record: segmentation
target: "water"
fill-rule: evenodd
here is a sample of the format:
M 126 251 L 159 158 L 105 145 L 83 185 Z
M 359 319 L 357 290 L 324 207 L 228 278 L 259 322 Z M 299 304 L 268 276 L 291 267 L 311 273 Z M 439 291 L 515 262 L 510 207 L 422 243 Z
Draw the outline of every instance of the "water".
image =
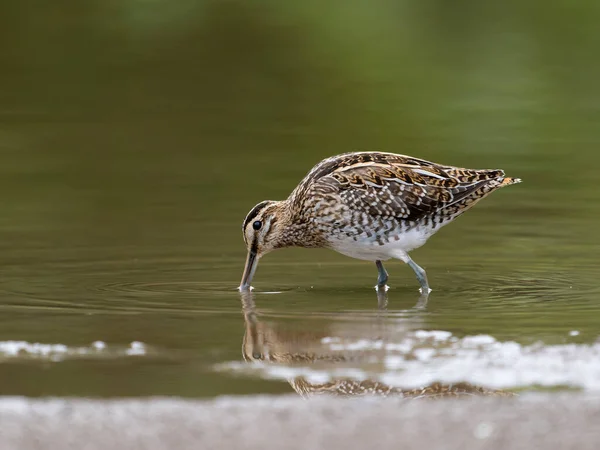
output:
M 314 2 L 290 5 L 266 1 L 250 6 L 240 2 L 137 2 L 99 3 L 89 0 L 74 8 L 61 1 L 41 6 L 35 16 L 20 2 L 0 6 L 0 87 L 0 386 L 4 395 L 132 396 L 169 395 L 200 397 L 234 394 L 294 392 L 287 379 L 302 376 L 316 384 L 339 378 L 367 379 L 409 390 L 424 384 L 468 382 L 486 389 L 522 391 L 541 388 L 598 390 L 598 254 L 599 191 L 597 187 L 600 133 L 597 9 L 593 4 L 565 10 L 561 2 L 544 5 L 544 17 L 519 4 L 500 7 L 465 3 L 449 12 L 443 2 L 329 6 Z M 426 269 L 434 292 L 422 307 L 413 273 L 400 262 L 387 263 L 391 286 L 385 311 L 378 307 L 375 266 L 323 250 L 283 250 L 264 257 L 255 276 L 254 315 L 263 328 L 288 331 L 274 343 L 298 354 L 344 355 L 341 361 L 245 363 L 242 352 L 247 315 L 237 290 L 245 256 L 240 224 L 248 210 L 261 199 L 284 199 L 312 165 L 329 155 L 359 149 L 394 151 L 449 164 L 502 169 L 525 182 L 494 193 L 412 255 Z M 450 333 L 446 342 L 418 338 L 426 331 Z

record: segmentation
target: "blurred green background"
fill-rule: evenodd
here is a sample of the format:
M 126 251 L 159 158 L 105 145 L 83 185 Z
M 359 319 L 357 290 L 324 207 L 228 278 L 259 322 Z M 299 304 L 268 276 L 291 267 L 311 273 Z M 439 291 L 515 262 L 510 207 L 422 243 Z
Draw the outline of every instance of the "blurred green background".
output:
M 1 2 L 0 8 L 0 339 L 83 345 L 98 339 L 117 344 L 140 340 L 156 347 L 161 355 L 183 354 L 173 362 L 102 362 L 77 361 L 46 366 L 0 363 L 0 393 L 95 395 L 179 394 L 192 396 L 290 390 L 286 385 L 212 375 L 211 363 L 241 358 L 242 317 L 236 292 L 245 254 L 240 225 L 249 208 L 262 199 L 284 199 L 309 169 L 322 158 L 347 151 L 378 150 L 402 153 L 447 164 L 477 168 L 502 168 L 525 182 L 491 196 L 413 255 L 427 269 L 434 292 L 424 326 L 461 333 L 484 333 L 524 341 L 541 338 L 556 342 L 571 328 L 591 331 L 581 339 L 593 341 L 598 295 L 599 206 L 598 173 L 600 134 L 600 3 L 591 0 L 509 1 L 498 3 L 464 0 L 285 2 L 117 0 Z M 374 309 L 375 267 L 325 251 L 285 250 L 263 259 L 254 282 L 259 289 L 285 292 L 256 300 L 268 310 L 291 313 L 300 322 L 316 310 Z M 398 262 L 387 267 L 397 296 L 389 301 L 399 309 L 414 305 L 417 285 L 411 271 Z

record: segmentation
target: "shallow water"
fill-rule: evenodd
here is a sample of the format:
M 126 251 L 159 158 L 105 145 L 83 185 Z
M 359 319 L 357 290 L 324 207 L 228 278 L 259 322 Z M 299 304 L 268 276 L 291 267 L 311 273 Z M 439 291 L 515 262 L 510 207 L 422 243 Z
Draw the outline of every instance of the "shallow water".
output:
M 405 1 L 398 12 L 382 1 L 366 13 L 357 3 L 340 13 L 308 2 L 296 7 L 267 1 L 253 9 L 239 2 L 201 2 L 185 11 L 163 4 L 105 7 L 88 0 L 77 11 L 56 1 L 44 7 L 48 22 L 42 22 L 18 4 L 0 6 L 0 28 L 8 38 L 1 41 L 0 56 L 9 69 L 0 71 L 0 237 L 0 394 L 95 396 L 175 395 L 199 397 L 233 394 L 294 392 L 287 379 L 302 376 L 318 383 L 342 376 L 410 389 L 423 384 L 469 382 L 487 389 L 522 390 L 546 388 L 597 390 L 600 299 L 597 222 L 600 217 L 598 188 L 600 68 L 593 43 L 600 35 L 595 25 L 596 7 L 568 12 L 585 38 L 566 28 L 557 44 L 554 23 L 515 6 L 499 12 L 490 7 L 461 6 L 478 18 L 467 28 L 462 13 L 441 27 L 435 17 L 445 17 L 443 4 L 422 9 Z M 256 274 L 253 315 L 262 328 L 289 331 L 275 343 L 300 355 L 344 353 L 344 361 L 245 363 L 242 350 L 248 315 L 237 290 L 245 256 L 240 227 L 247 210 L 263 198 L 284 199 L 314 163 L 329 155 L 359 149 L 394 151 L 458 166 L 502 168 L 525 181 L 493 194 L 412 254 L 427 271 L 433 291 L 426 305 L 420 304 L 414 274 L 400 262 L 387 262 L 391 285 L 385 310 L 378 307 L 375 266 L 323 250 L 284 250 L 264 257 Z M 563 20 L 565 12 L 559 5 L 545 5 L 548 17 Z M 418 338 L 431 331 L 450 333 L 447 342 Z

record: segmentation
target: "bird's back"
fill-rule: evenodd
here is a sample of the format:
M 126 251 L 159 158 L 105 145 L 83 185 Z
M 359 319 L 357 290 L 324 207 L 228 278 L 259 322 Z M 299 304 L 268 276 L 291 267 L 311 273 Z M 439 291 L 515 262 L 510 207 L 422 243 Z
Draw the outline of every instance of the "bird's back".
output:
M 309 172 L 290 196 L 291 203 L 299 208 L 308 208 L 320 205 L 328 198 L 331 203 L 335 199 L 348 209 L 358 211 L 376 219 L 392 219 L 413 222 L 432 220 L 436 218 L 454 218 L 496 189 L 500 187 L 519 182 L 521 180 L 505 177 L 502 170 L 479 170 L 443 165 L 408 156 L 381 152 L 358 152 L 339 155 L 321 161 Z

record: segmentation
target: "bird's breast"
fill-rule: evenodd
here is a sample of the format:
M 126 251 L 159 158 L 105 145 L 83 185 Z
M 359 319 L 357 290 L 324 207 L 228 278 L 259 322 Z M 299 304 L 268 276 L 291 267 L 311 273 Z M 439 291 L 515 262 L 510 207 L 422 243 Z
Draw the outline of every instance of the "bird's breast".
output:
M 328 239 L 329 247 L 342 254 L 358 259 L 373 261 L 394 258 L 402 258 L 409 252 L 422 246 L 436 230 L 428 227 L 416 226 L 410 228 L 404 227 L 400 224 L 396 224 L 396 226 L 379 230 L 358 227 L 352 228 L 348 227 L 342 228 L 339 232 L 331 234 Z

